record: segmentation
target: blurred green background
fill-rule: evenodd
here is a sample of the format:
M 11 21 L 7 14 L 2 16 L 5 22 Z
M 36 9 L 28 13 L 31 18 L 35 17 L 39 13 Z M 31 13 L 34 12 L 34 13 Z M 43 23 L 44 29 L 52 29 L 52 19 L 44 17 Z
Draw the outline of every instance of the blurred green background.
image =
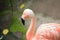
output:
M 23 0 L 0 0 L 0 29 L 2 29 L 3 30 L 7 28 L 8 30 L 9 28 L 9 31 L 8 36 L 7 34 L 5 40 L 25 40 L 25 37 L 26 29 L 22 24 L 20 20 L 20 15 L 22 15 L 22 10 L 23 12 L 24 8 L 22 9 L 20 9 L 20 6 L 23 2 L 23 5 L 25 1 Z
M 30 23 L 31 22 L 27 20 L 26 24 L 27 25 L 23 26 L 20 19 L 24 9 L 29 8 L 33 10 L 36 15 L 37 21 L 37 25 L 36 29 L 40 24 L 53 22 L 56 23 L 60 23 L 60 0 L 0 0 L 0 29 L 2 29 L 3 30 L 7 28 L 8 30 L 9 28 L 9 33 L 5 36 L 5 40 L 26 40 L 26 36 L 25 38 L 26 32 Z M 23 3 L 23 7 L 22 5 Z M 21 9 L 21 7 L 22 7 L 22 8 Z

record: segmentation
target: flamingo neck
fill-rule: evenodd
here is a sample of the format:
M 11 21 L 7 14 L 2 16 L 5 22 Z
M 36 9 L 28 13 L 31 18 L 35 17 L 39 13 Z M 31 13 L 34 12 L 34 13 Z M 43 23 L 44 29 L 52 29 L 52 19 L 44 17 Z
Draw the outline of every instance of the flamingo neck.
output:
M 31 40 L 34 36 L 34 31 L 36 24 L 36 20 L 34 16 L 32 19 L 31 17 L 31 23 L 26 34 L 27 40 Z

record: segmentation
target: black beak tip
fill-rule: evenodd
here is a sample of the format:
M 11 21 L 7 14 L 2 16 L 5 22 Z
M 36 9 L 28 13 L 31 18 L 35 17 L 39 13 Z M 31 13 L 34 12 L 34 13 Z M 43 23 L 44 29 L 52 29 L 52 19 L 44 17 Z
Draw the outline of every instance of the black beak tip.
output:
M 24 25 L 25 25 L 25 21 L 22 17 L 21 20 L 23 24 Z

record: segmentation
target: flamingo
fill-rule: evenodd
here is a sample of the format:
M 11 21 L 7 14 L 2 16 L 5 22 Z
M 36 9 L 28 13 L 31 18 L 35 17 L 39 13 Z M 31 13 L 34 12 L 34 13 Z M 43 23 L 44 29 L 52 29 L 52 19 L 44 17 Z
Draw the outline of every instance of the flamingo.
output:
M 34 33 L 34 32 L 36 25 L 36 20 L 34 12 L 30 9 L 25 9 L 23 12 L 22 17 L 21 15 L 21 19 L 24 26 L 25 25 L 25 21 L 27 18 L 31 19 L 31 22 L 26 34 L 26 39 L 29 40 L 60 40 L 60 24 L 58 23 L 49 23 L 41 24 L 37 29 L 36 33 Z

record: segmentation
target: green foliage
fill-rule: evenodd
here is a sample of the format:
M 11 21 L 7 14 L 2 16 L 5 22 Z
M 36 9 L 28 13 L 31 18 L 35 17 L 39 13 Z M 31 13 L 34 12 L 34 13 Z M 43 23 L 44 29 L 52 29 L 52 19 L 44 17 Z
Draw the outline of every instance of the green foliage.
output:
M 26 31 L 26 30 L 23 26 L 19 19 L 20 12 L 19 14 L 16 10 L 14 13 L 13 11 L 13 15 L 11 19 L 12 19 L 12 23 L 11 26 L 10 31 L 14 33 L 15 32 L 19 31 L 23 33 L 27 32 Z
M 12 11 L 10 10 L 5 10 L 2 12 L 0 12 L 0 16 L 3 16 L 7 14 L 12 14 Z
M 13 22 L 10 29 L 12 32 L 20 31 L 24 33 L 25 31 L 25 29 L 19 20 L 15 18 L 12 18 L 12 22 Z

